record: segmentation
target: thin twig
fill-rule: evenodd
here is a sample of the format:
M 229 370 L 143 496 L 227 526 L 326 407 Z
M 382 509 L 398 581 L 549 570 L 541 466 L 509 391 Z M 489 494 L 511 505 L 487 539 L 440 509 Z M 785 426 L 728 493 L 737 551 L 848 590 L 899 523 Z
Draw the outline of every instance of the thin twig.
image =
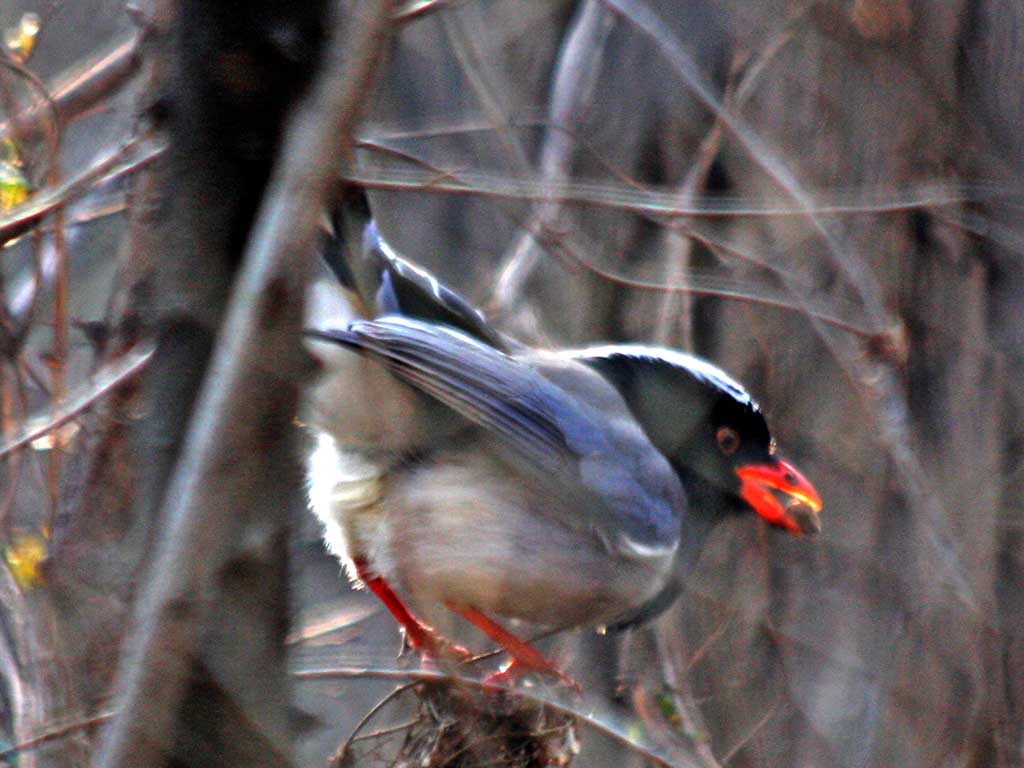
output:
M 18 206 L 5 216 L 0 217 L 0 243 L 4 242 L 22 231 L 40 218 L 52 212 L 58 207 L 85 194 L 96 184 L 109 177 L 134 171 L 162 154 L 165 149 L 163 143 L 133 139 L 110 155 L 100 160 L 80 174 L 57 185 L 39 190 L 27 201 Z
M 586 258 L 564 241 L 559 241 L 558 245 L 561 251 L 575 263 L 603 279 L 632 289 L 659 292 L 689 292 L 695 294 L 748 302 L 800 313 L 833 327 L 861 337 L 868 337 L 870 332 L 854 323 L 811 306 L 807 300 L 796 306 L 791 299 L 769 294 L 766 288 L 757 294 L 736 285 L 729 285 L 719 278 L 702 279 L 692 274 L 681 284 L 668 285 L 658 282 L 636 279 L 601 267 Z
M 10 440 L 15 433 L 17 426 L 22 420 L 16 412 L 14 389 L 16 382 L 15 369 L 18 361 L 14 360 L 5 360 L 0 370 L 0 410 L 2 410 L 2 423 L 4 440 Z M 6 487 L 2 503 L 0 503 L 0 531 L 8 532 L 7 523 L 10 511 L 13 507 L 18 493 L 23 462 L 21 456 L 16 454 L 7 469 Z
M 115 714 L 112 710 L 89 718 L 58 727 L 21 742 L 0 752 L 0 761 L 8 761 L 29 750 L 87 729 L 96 727 L 105 723 L 113 718 Z
M 540 163 L 541 178 L 553 185 L 564 180 L 568 174 L 574 145 L 574 126 L 580 122 L 597 83 L 606 41 L 611 29 L 611 19 L 598 0 L 585 0 L 570 25 L 564 46 L 560 53 L 552 89 L 549 121 L 551 125 L 545 134 Z M 513 246 L 497 269 L 498 279 L 493 289 L 492 302 L 498 310 L 506 309 L 521 297 L 522 289 L 540 257 L 540 244 L 532 233 L 552 229 L 562 214 L 562 202 L 553 198 L 540 201 L 531 215 L 530 223 L 524 233 Z
M 17 74 L 30 84 L 35 91 L 40 95 L 43 107 L 41 111 L 46 116 L 38 121 L 45 136 L 49 170 L 48 181 L 52 182 L 59 178 L 59 172 L 55 175 L 59 161 L 61 126 L 56 104 L 50 91 L 34 72 L 12 58 L 0 56 L 0 66 L 4 66 Z M 23 123 L 20 114 L 13 121 L 13 139 L 17 145 L 26 135 L 26 127 Z M 12 105 L 8 105 L 8 112 L 13 113 Z M 34 125 L 34 129 L 40 126 Z
M 691 206 L 680 205 L 675 190 L 663 191 L 650 187 L 629 187 L 607 181 L 595 182 L 578 180 L 550 181 L 540 177 L 513 179 L 504 175 L 472 170 L 445 170 L 441 179 L 418 169 L 379 167 L 367 164 L 356 169 L 350 167 L 345 175 L 346 180 L 371 188 L 463 195 L 519 201 L 570 203 L 661 217 L 712 218 L 734 217 L 761 218 L 799 217 L 811 214 L 824 216 L 889 214 L 943 206 L 956 206 L 968 202 L 1007 197 L 1015 192 L 1008 187 L 985 185 L 964 186 L 957 182 L 932 182 L 907 186 L 898 190 L 883 189 L 874 194 L 869 188 L 856 191 L 835 190 L 819 193 L 819 201 L 804 208 L 772 200 L 725 197 L 706 197 Z
M 781 697 L 770 706 L 766 712 L 735 745 L 726 752 L 721 761 L 722 766 L 727 766 L 740 750 L 755 737 L 760 730 L 768 723 L 777 712 Z
M 378 606 L 361 604 L 354 609 L 344 610 L 340 609 L 332 611 L 326 617 L 304 621 L 300 618 L 297 625 L 285 639 L 285 645 L 292 645 L 313 641 L 342 630 L 350 630 L 369 619 L 379 614 L 382 609 Z
M 739 53 L 734 59 L 723 98 L 724 111 L 738 114 L 754 92 L 754 87 L 767 70 L 767 66 L 794 37 L 794 22 L 807 12 L 807 6 L 791 16 L 780 31 L 770 36 L 769 42 L 748 67 L 748 56 Z M 690 206 L 694 205 L 697 191 L 703 191 L 713 162 L 720 149 L 724 128 L 719 112 L 712 127 L 699 146 L 694 163 L 681 185 L 680 203 Z M 689 268 L 693 239 L 701 239 L 678 219 L 668 231 L 675 236 L 675 245 L 670 244 L 668 250 L 669 273 L 666 278 L 670 283 L 682 277 Z M 663 300 L 655 327 L 654 340 L 664 344 L 671 341 L 671 329 L 674 324 L 676 295 L 668 294 Z M 692 351 L 692 307 L 689 301 L 689 294 L 682 294 L 683 302 L 679 312 L 682 317 L 682 348 Z M 743 74 L 733 89 L 732 84 L 741 69 Z M 772 272 L 781 273 L 780 268 L 771 265 Z M 685 234 L 681 238 L 679 230 Z
M 492 63 L 493 58 L 484 55 L 479 48 L 479 34 L 473 34 L 467 27 L 466 14 L 481 11 L 476 5 L 462 12 L 451 12 L 440 15 L 442 27 L 453 51 L 472 89 L 474 95 L 487 117 L 493 132 L 497 135 L 504 154 L 517 175 L 526 175 L 531 165 L 520 141 L 515 138 L 511 131 L 507 112 L 501 103 L 500 95 L 511 93 L 511 88 L 505 83 L 495 83 L 501 77 Z
M 26 129 L 39 130 L 39 121 L 55 119 L 64 126 L 81 116 L 115 92 L 135 74 L 138 68 L 137 48 L 138 44 L 137 36 L 120 39 L 93 59 L 77 65 L 70 70 L 58 76 L 49 90 L 50 99 L 42 105 L 33 105 L 10 119 L 0 122 L 0 139 L 5 137 L 13 123 Z
M 721 123 L 744 149 L 752 161 L 768 174 L 782 192 L 791 199 L 808 218 L 812 226 L 825 244 L 832 261 L 838 272 L 844 275 L 863 303 L 872 326 L 881 334 L 893 324 L 884 305 L 881 288 L 876 276 L 858 259 L 851 258 L 833 232 L 825 225 L 820 216 L 810 213 L 814 206 L 813 199 L 790 169 L 779 157 L 741 117 L 726 109 L 692 57 L 676 39 L 665 32 L 656 12 L 644 0 L 602 0 L 606 5 L 655 42 L 661 52 L 697 98 L 720 119 Z
M 6 456 L 57 429 L 75 418 L 107 394 L 142 371 L 151 359 L 153 352 L 152 346 L 147 346 L 138 350 L 130 352 L 105 366 L 82 387 L 81 394 L 67 398 L 62 406 L 56 409 L 48 408 L 46 414 L 24 420 L 19 432 L 0 445 L 0 457 Z
M 659 308 L 653 331 L 653 341 L 665 345 L 673 345 L 672 331 L 673 327 L 681 326 L 680 345 L 684 350 L 693 352 L 692 323 L 693 309 L 689 294 L 678 294 L 674 292 L 665 295 Z M 721 122 L 717 117 L 711 129 L 700 143 L 692 166 L 680 185 L 679 194 L 680 204 L 693 205 L 698 193 L 704 190 L 709 173 L 720 146 L 722 134 Z M 679 233 L 680 226 L 665 229 L 671 239 L 666 249 L 667 266 L 665 280 L 670 284 L 683 280 L 691 268 L 692 239 Z M 727 106 L 731 99 L 732 88 L 727 85 L 725 99 Z M 734 62 L 733 73 L 737 69 Z
M 39 119 L 42 124 L 41 130 L 47 135 L 47 149 L 51 154 L 49 163 L 55 162 L 54 147 L 59 146 L 60 124 L 55 103 L 48 89 L 34 72 L 12 57 L 8 56 L 0 56 L 0 66 L 10 70 L 27 82 L 41 97 L 42 106 L 39 111 L 47 117 Z M 29 125 L 25 125 L 24 113 L 16 108 L 15 101 L 5 79 L 0 78 L 0 84 L 5 108 L 9 114 L 15 116 L 5 125 L 10 127 L 11 139 L 19 146 L 25 139 Z M 39 125 L 32 125 L 34 129 Z
M 560 233 L 550 228 L 543 231 L 534 227 L 534 222 L 521 220 L 509 210 L 508 215 L 516 221 L 518 227 L 532 239 L 550 249 L 556 248 L 576 264 L 605 280 L 636 290 L 664 293 L 682 292 L 734 300 L 747 301 L 806 314 L 836 328 L 863 338 L 871 337 L 870 330 L 852 321 L 815 307 L 805 298 L 801 304 L 795 304 L 792 299 L 776 295 L 775 289 L 762 288 L 755 292 L 740 282 L 717 275 L 698 275 L 692 272 L 676 283 L 669 283 L 639 280 L 601 267 L 581 254 L 589 249 L 574 246 Z M 793 280 L 784 270 L 767 260 L 696 227 L 692 223 L 682 227 L 690 235 L 712 250 L 720 251 L 784 277 Z M 463 171 L 441 169 L 407 152 L 363 139 L 358 146 L 407 161 L 431 174 L 434 179 L 446 178 L 456 185 L 464 184 Z
M 354 743 L 361 738 L 357 735 L 372 719 L 375 715 L 379 712 L 389 703 L 402 694 L 419 684 L 419 681 L 414 681 L 398 686 L 374 705 L 370 709 L 359 721 L 352 730 L 349 736 L 338 751 L 343 755 L 349 748 Z
M 671 650 L 673 646 L 666 637 L 664 632 L 665 622 L 658 622 L 652 627 L 663 680 L 672 698 L 673 705 L 683 724 L 683 729 L 692 744 L 691 748 L 708 768 L 720 768 L 720 764 L 716 759 L 705 735 L 706 731 L 702 723 L 698 725 L 699 712 L 681 683 Z
M 733 609 L 725 618 L 720 621 L 717 627 L 710 633 L 707 636 L 701 644 L 686 661 L 684 672 L 688 674 L 703 658 L 709 650 L 725 633 L 729 625 L 737 613 L 737 609 Z
M 134 35 L 119 39 L 94 57 L 57 77 L 51 90 L 60 120 L 65 125 L 84 115 L 107 99 L 129 81 L 139 71 L 138 36 Z
M 66 395 L 66 373 L 68 342 L 68 308 L 69 269 L 64 226 L 64 202 L 60 202 L 52 209 L 52 238 L 55 260 L 55 275 L 53 297 L 52 355 L 50 360 L 51 398 L 50 407 L 54 413 L 59 413 L 64 406 Z M 60 450 L 52 450 L 47 457 L 48 482 L 47 486 L 50 508 L 49 521 L 55 521 L 58 511 L 61 467 L 63 455 Z M 47 182 L 51 188 L 59 187 L 62 177 L 60 160 L 59 125 L 55 118 L 55 125 L 46 132 L 51 158 Z M 56 105 L 48 93 L 48 101 L 56 115 Z
M 349 745 L 372 740 L 381 739 L 394 734 L 409 730 L 415 726 L 420 722 L 420 717 L 390 726 L 385 727 L 363 734 L 356 736 L 351 736 L 347 743 Z

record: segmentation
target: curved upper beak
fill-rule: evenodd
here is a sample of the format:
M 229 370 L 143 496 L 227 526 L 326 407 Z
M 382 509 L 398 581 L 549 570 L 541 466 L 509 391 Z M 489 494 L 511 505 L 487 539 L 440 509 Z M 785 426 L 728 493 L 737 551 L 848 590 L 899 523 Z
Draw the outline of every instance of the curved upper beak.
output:
M 819 533 L 821 527 L 819 514 L 824 504 L 814 486 L 791 464 L 785 460 L 773 458 L 768 462 L 760 464 L 749 464 L 738 467 L 735 472 L 741 479 L 740 496 L 763 518 L 771 524 L 798 535 Z

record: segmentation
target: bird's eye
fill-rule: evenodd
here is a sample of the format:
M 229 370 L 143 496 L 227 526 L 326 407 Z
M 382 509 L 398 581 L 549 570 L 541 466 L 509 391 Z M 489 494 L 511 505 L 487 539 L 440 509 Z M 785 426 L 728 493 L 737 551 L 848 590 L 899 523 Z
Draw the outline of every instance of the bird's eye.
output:
M 720 427 L 716 433 L 716 440 L 719 448 L 725 456 L 732 456 L 740 447 L 740 438 L 736 430 L 729 427 Z

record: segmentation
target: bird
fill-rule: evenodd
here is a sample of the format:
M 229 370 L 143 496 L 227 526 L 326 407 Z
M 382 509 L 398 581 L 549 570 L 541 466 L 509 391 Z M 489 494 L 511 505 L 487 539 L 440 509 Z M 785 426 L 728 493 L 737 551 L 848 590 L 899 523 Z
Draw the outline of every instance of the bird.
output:
M 580 627 L 623 628 L 655 618 L 678 598 L 710 532 L 724 519 L 757 515 L 774 528 L 799 536 L 818 533 L 823 500 L 809 480 L 780 455 L 761 409 L 744 387 L 710 361 L 673 349 L 643 344 L 609 343 L 570 349 L 538 349 L 500 332 L 479 309 L 431 274 L 397 253 L 381 234 L 363 190 L 349 186 L 337 208 L 322 252 L 348 308 L 331 322 L 312 323 L 305 335 L 323 370 L 308 394 L 303 419 L 312 437 L 307 466 L 309 505 L 322 524 L 327 547 L 340 558 L 353 584 L 373 590 L 403 627 L 410 645 L 433 657 L 463 661 L 470 653 L 440 635 L 408 606 L 445 606 L 464 617 L 507 650 L 512 660 L 499 674 L 507 678 L 530 670 L 559 673 L 545 657 L 499 622 L 512 620 L 557 631 Z

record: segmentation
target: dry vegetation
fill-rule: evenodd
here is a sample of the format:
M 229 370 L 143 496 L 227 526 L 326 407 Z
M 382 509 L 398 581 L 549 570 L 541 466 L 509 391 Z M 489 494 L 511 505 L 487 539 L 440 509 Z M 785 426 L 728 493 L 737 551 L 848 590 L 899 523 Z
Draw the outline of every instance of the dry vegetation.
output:
M 1021 178 L 1024 167 L 1024 9 L 998 0 L 458 0 L 305 2 L 164 0 L 129 8 L 114 0 L 15 2 L 0 7 L 7 48 L 0 59 L 0 426 L 0 757 L 8 765 L 325 765 L 477 765 L 888 766 L 1024 766 L 1024 286 Z M 341 179 L 367 186 L 382 228 L 398 248 L 477 302 L 505 329 L 539 345 L 634 339 L 675 345 L 714 359 L 755 391 L 780 439 L 825 497 L 824 534 L 811 544 L 744 524 L 719 529 L 681 601 L 658 622 L 625 636 L 562 636 L 543 645 L 583 686 L 582 698 L 529 686 L 499 698 L 480 692 L 475 673 L 454 684 L 396 654 L 397 633 L 366 596 L 348 592 L 304 510 L 296 403 L 312 367 L 297 342 L 321 213 Z M 462 641 L 483 649 L 479 637 L 453 626 Z

